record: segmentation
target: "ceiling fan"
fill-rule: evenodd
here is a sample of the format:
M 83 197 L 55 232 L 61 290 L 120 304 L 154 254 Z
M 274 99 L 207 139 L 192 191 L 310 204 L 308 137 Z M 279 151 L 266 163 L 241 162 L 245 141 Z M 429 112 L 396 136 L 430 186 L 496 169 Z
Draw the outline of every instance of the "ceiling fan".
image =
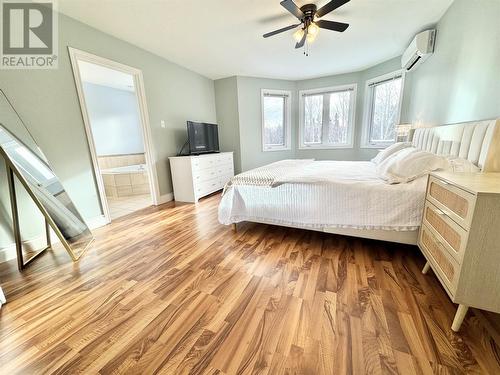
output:
M 279 3 L 301 22 L 264 34 L 263 37 L 266 38 L 302 26 L 293 35 L 297 43 L 295 46 L 296 49 L 303 47 L 307 41 L 307 43 L 311 43 L 315 40 L 320 28 L 326 29 L 339 32 L 344 32 L 350 24 L 338 22 L 318 19 L 322 17 L 350 1 L 351 0 L 332 0 L 318 10 L 316 4 L 307 4 L 299 8 L 292 0 L 284 0 Z

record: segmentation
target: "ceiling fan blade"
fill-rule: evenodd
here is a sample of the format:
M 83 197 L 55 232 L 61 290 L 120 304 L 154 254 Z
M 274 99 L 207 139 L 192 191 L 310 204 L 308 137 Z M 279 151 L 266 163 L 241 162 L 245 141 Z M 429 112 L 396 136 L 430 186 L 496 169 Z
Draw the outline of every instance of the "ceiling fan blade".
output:
M 344 32 L 349 26 L 349 24 L 345 23 L 323 20 L 319 20 L 315 22 L 318 27 L 325 29 L 327 29 L 339 32 Z
M 307 32 L 307 27 L 304 31 L 304 34 L 302 38 L 299 42 L 296 43 L 295 48 L 298 49 L 304 46 L 307 36 L 308 30 Z
M 304 16 L 304 14 L 296 4 L 291 0 L 284 0 L 280 2 L 281 5 L 296 17 L 301 20 Z
M 274 35 L 290 30 L 295 28 L 302 24 L 298 23 L 300 24 L 291 25 L 274 31 L 267 33 L 262 36 L 265 38 L 267 38 Z
M 351 0 L 333 0 L 328 3 L 319 9 L 316 13 L 316 17 L 321 17 L 340 7 L 341 6 L 350 1 Z

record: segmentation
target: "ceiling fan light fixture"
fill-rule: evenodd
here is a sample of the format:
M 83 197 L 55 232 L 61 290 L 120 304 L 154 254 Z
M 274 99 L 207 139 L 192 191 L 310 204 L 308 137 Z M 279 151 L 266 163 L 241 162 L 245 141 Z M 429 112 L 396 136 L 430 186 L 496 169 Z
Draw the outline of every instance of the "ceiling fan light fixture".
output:
M 306 41 L 307 39 L 307 43 L 313 43 L 315 41 L 316 37 L 316 35 L 312 34 L 307 34 Z
M 320 28 L 332 31 L 343 32 L 350 26 L 346 23 L 320 19 L 348 2 L 351 0 L 329 0 L 329 2 L 318 9 L 316 4 L 306 4 L 299 7 L 295 4 L 294 0 L 283 0 L 279 3 L 284 8 L 299 21 L 299 23 L 291 25 L 263 34 L 263 38 L 267 38 L 299 27 L 301 27 L 292 34 L 296 42 L 295 49 L 304 48 L 304 54 L 308 57 L 308 45 L 314 42 L 318 34 Z
M 299 29 L 297 30 L 293 33 L 294 40 L 295 39 L 298 43 L 301 40 L 304 34 L 304 30 L 303 29 Z
M 316 36 L 317 35 L 319 31 L 319 27 L 313 22 L 308 26 L 308 35 L 312 35 Z

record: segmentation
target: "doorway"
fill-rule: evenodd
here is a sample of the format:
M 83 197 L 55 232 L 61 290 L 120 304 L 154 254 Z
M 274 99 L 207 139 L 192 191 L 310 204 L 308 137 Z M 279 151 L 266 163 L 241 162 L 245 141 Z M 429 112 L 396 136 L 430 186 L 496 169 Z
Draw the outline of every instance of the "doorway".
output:
M 89 146 L 103 214 L 109 222 L 146 207 L 158 204 L 159 194 L 157 177 L 153 155 L 154 155 L 149 126 L 142 74 L 141 70 L 69 47 L 69 52 Z

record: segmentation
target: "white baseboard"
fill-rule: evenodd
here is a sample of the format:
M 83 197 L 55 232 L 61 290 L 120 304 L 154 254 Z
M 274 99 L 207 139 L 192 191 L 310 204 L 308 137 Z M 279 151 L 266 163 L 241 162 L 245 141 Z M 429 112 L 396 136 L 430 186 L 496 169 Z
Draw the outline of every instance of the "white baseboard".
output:
M 44 234 L 35 238 L 29 240 L 23 241 L 23 247 L 35 250 L 44 248 L 46 245 L 46 239 Z M 8 261 L 16 258 L 16 247 L 15 243 L 14 243 L 4 248 L 0 249 L 0 263 Z M 105 225 L 109 223 L 104 215 L 99 216 L 85 221 L 91 230 L 96 229 Z M 60 242 L 56 234 L 51 230 L 51 242 L 54 244 Z
M 0 263 L 9 261 L 16 258 L 16 250 L 15 245 L 10 245 L 2 249 L 0 249 Z
M 158 201 L 158 205 L 166 203 L 173 200 L 173 193 L 168 193 L 160 196 Z
M 36 249 L 41 249 L 47 246 L 46 241 L 45 235 L 43 235 L 29 240 L 23 241 L 23 246 L 24 248 L 36 251 Z M 16 247 L 15 243 L 14 243 L 0 250 L 0 263 L 8 261 L 16 258 L 17 253 L 16 252 Z M 51 235 L 52 240 L 55 236 Z
M 88 226 L 91 230 L 99 228 L 108 224 L 109 224 L 109 222 L 104 215 L 100 215 L 100 216 L 87 220 L 86 222 Z

